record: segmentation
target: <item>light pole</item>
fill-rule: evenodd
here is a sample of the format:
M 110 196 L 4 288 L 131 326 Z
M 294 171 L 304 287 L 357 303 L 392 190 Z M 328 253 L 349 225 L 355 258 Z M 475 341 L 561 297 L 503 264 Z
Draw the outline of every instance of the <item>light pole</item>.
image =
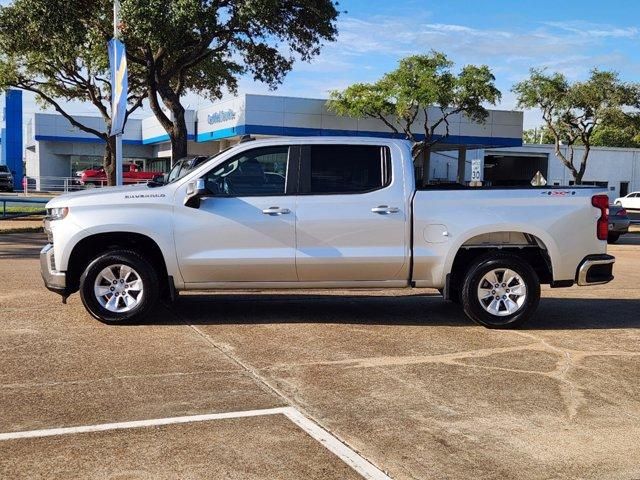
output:
M 119 0 L 114 0 L 113 17 L 114 37 L 110 44 L 111 71 L 112 117 L 111 136 L 115 136 L 114 146 L 115 150 L 115 169 L 116 185 L 119 186 L 123 185 L 123 166 L 122 139 L 124 124 L 124 116 L 126 112 L 127 85 L 126 59 L 124 46 L 120 41 L 120 4 Z

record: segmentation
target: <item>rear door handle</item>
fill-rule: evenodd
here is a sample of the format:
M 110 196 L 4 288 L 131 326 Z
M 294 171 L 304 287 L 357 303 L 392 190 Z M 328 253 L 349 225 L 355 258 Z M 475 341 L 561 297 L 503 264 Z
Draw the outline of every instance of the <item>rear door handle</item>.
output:
M 287 214 L 291 213 L 290 209 L 286 208 L 282 208 L 275 206 L 274 206 L 262 210 L 262 214 L 269 215 L 273 216 Z
M 381 205 L 373 208 L 372 207 L 371 212 L 383 215 L 394 213 L 398 213 L 399 212 L 399 208 L 395 207 L 390 207 L 386 205 Z

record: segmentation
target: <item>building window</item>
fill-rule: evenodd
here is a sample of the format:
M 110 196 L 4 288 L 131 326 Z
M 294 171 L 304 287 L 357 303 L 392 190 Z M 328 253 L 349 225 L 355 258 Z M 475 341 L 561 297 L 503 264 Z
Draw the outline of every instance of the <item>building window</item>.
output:
M 592 186 L 600 188 L 608 188 L 608 182 L 606 181 L 582 181 L 581 185 L 584 186 Z M 569 180 L 569 186 L 573 186 L 575 185 L 575 181 L 571 180 L 570 182 Z
M 103 166 L 103 158 L 96 156 L 85 156 L 71 155 L 70 158 L 70 162 L 71 170 L 70 175 L 73 177 L 81 175 L 82 171 L 89 169 L 97 169 Z
M 619 196 L 622 197 L 626 196 L 629 192 L 629 182 L 620 182 L 620 185 Z

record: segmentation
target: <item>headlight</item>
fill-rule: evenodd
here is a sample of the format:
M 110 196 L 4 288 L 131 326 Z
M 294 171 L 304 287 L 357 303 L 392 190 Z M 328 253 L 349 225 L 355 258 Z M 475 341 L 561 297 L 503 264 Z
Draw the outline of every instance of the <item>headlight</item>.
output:
M 68 207 L 57 207 L 55 208 L 51 208 L 47 209 L 47 216 L 48 216 L 50 220 L 59 220 L 65 218 L 67 215 L 69 210 Z

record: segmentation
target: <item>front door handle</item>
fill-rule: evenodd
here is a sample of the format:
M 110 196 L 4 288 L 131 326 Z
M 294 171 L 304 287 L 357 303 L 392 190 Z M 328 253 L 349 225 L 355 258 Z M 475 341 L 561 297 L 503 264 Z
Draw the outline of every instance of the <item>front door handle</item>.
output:
M 282 208 L 275 206 L 274 206 L 262 210 L 262 214 L 274 216 L 292 213 L 291 212 L 288 208 Z
M 381 205 L 373 208 L 372 207 L 371 212 L 383 215 L 394 213 L 398 213 L 399 212 L 399 208 L 395 207 L 390 207 L 386 205 Z

